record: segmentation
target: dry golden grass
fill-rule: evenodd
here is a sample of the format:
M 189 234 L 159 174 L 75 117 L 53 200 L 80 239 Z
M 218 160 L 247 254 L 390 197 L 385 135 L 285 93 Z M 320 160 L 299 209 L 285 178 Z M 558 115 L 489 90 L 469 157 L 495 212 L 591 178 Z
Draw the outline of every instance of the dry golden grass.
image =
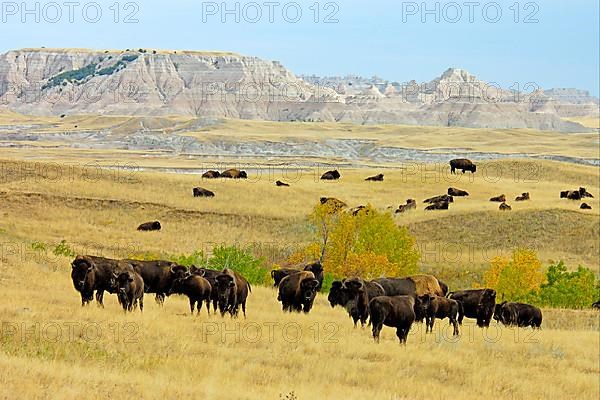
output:
M 578 123 L 586 127 L 597 129 L 600 129 L 600 113 L 599 115 L 582 117 L 577 117 L 565 118 L 566 120 Z

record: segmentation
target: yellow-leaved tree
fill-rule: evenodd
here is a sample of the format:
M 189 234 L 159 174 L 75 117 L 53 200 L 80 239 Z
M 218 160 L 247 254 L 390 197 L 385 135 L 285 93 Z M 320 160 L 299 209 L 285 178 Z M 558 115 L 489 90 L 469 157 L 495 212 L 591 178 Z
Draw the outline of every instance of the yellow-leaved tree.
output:
M 498 295 L 498 300 L 519 301 L 525 301 L 531 296 L 538 293 L 544 280 L 544 273 L 542 265 L 534 251 L 529 249 L 517 249 L 512 254 L 510 258 L 506 257 L 496 257 L 490 261 L 490 268 L 484 275 L 485 285 L 496 290 Z
M 367 279 L 371 279 L 383 276 L 404 276 L 413 274 L 417 272 L 420 255 L 415 246 L 416 240 L 409 232 L 407 228 L 396 225 L 391 214 L 379 212 L 370 205 L 356 213 L 345 211 L 335 210 L 326 204 L 318 204 L 314 209 L 309 219 L 321 251 L 321 257 L 325 270 L 337 277 L 359 276 Z

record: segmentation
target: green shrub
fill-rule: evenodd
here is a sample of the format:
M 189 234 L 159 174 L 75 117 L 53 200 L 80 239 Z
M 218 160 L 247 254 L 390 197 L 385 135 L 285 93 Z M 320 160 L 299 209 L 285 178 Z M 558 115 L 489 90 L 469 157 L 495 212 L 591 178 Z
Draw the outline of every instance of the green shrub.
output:
M 549 267 L 546 276 L 547 282 L 542 285 L 537 301 L 540 305 L 559 308 L 589 308 L 591 304 L 599 299 L 599 289 L 600 282 L 596 277 L 595 273 L 589 269 L 581 266 L 574 272 L 568 272 L 565 264 L 561 262 Z
M 264 268 L 262 259 L 255 258 L 250 249 L 241 249 L 235 246 L 224 247 L 220 246 L 213 249 L 213 255 L 208 259 L 206 265 L 208 269 L 221 270 L 229 268 L 238 272 L 242 275 L 252 284 L 265 285 L 270 283 L 270 271 Z
M 66 240 L 62 240 L 59 244 L 54 247 L 53 252 L 54 255 L 59 256 L 74 257 L 77 255 L 75 251 L 67 244 Z
M 50 79 L 47 84 L 42 87 L 42 90 L 60 85 L 66 82 L 81 81 L 95 74 L 97 65 L 95 62 L 86 66 L 76 70 L 67 71 L 59 74 L 51 78 Z
M 193 265 L 198 267 L 202 267 L 206 265 L 207 260 L 205 255 L 204 255 L 203 251 L 199 250 L 201 251 L 196 251 L 190 255 L 186 256 L 187 255 L 173 256 L 169 257 L 169 260 L 178 264 L 189 268 Z

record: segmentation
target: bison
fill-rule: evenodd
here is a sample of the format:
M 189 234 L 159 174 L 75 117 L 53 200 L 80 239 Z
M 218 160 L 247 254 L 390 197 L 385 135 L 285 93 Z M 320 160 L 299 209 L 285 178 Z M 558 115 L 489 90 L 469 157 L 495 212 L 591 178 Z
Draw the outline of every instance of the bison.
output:
M 501 211 L 511 211 L 512 209 L 513 208 L 509 205 L 505 203 L 501 203 L 503 204 L 500 204 L 499 209 Z
M 451 325 L 453 325 L 453 335 L 459 335 L 459 331 L 457 319 L 460 314 L 462 314 L 462 306 L 460 302 L 455 300 L 428 294 L 419 297 L 416 300 L 415 310 L 419 317 L 425 318 L 426 322 L 426 331 L 432 332 L 434 324 L 436 318 L 441 319 L 448 318 Z
M 216 179 L 221 177 L 221 175 L 219 171 L 210 170 L 210 171 L 205 172 L 202 176 L 203 179 Z
M 322 290 L 321 289 L 324 278 L 324 271 L 322 265 L 319 260 L 315 262 L 305 266 L 302 270 L 313 272 L 316 278 L 319 282 L 318 291 Z M 284 269 L 272 270 L 271 272 L 271 276 L 274 281 L 274 286 L 278 287 L 282 279 L 289 275 L 301 272 L 301 270 L 290 268 L 282 268 Z
M 595 309 L 599 309 L 600 311 L 600 301 L 596 301 L 598 302 L 593 303 L 591 307 Z
M 591 206 L 586 203 L 582 203 L 580 207 L 580 209 L 585 210 L 591 210 L 592 208 Z
M 190 274 L 183 278 L 176 279 L 173 283 L 170 293 L 173 294 L 177 294 L 186 295 L 189 300 L 191 313 L 193 316 L 195 305 L 197 310 L 197 315 L 199 315 L 202 307 L 202 303 L 206 302 L 207 313 L 210 315 L 210 305 L 212 289 L 211 283 L 205 278 L 196 274 Z
M 193 265 L 190 268 L 190 273 L 196 275 L 201 276 L 209 282 L 211 286 L 211 298 L 213 305 L 213 310 L 215 314 L 218 307 L 218 297 L 217 282 L 216 277 L 221 274 L 221 271 L 214 270 L 210 269 L 198 268 Z
M 469 193 L 466 191 L 459 189 L 451 187 L 449 189 L 448 187 L 447 193 L 449 196 L 462 197 L 469 196 Z
M 323 205 L 327 206 L 332 213 L 336 213 L 348 207 L 348 205 L 344 202 L 340 200 L 335 198 L 325 197 L 321 197 L 320 200 L 321 205 Z
M 75 289 L 81 294 L 82 302 L 82 307 L 92 301 L 95 292 L 96 301 L 98 305 L 103 306 L 103 296 L 105 290 L 112 294 L 117 293 L 117 288 L 113 273 L 129 272 L 133 272 L 133 268 L 127 263 L 119 263 L 119 261 L 102 257 L 90 256 L 77 256 L 72 263 L 72 269 L 71 276 Z
M 196 197 L 202 197 L 211 198 L 215 197 L 215 193 L 211 191 L 200 187 L 195 187 L 197 188 L 193 188 L 193 196 Z
M 402 205 L 401 204 L 395 212 L 396 213 L 403 213 L 410 210 L 414 210 L 417 208 L 417 204 L 416 200 L 412 199 L 407 199 L 406 204 Z
M 573 200 L 578 201 L 582 199 L 581 193 L 578 191 L 561 191 L 560 196 L 560 198 L 566 198 L 570 200 Z
M 440 210 L 448 210 L 449 208 L 449 202 L 447 201 L 439 201 L 441 202 L 437 202 L 430 205 L 425 208 L 425 211 Z
M 477 325 L 480 327 L 489 327 L 495 307 L 496 291 L 492 289 L 477 289 L 473 290 L 467 290 L 450 293 L 448 297 L 462 303 L 462 313 L 459 313 L 458 322 L 462 325 L 463 317 L 473 318 L 477 320 Z
M 140 231 L 160 231 L 162 228 L 161 223 L 158 221 L 155 221 L 151 222 L 147 222 L 142 224 L 138 226 L 137 230 Z
M 279 187 L 290 187 L 290 185 L 284 182 L 278 180 L 277 182 L 276 180 L 276 186 Z
M 384 175 L 382 174 L 378 174 L 378 175 L 366 178 L 365 181 L 382 182 L 384 181 Z
M 506 197 L 503 193 L 502 195 L 490 198 L 489 202 L 496 202 L 505 203 L 506 201 Z
M 530 200 L 530 196 L 529 192 L 524 192 L 526 193 L 523 193 L 519 196 L 515 198 L 515 201 L 526 201 Z
M 471 171 L 469 172 L 474 173 L 476 172 L 476 165 L 471 162 L 470 160 L 466 159 L 455 159 L 450 161 L 451 171 L 452 174 L 456 174 L 456 170 L 462 170 L 463 175 L 466 171 Z
M 236 271 L 226 268 L 215 278 L 217 287 L 219 312 L 220 311 L 222 317 L 228 311 L 232 317 L 236 318 L 238 317 L 240 304 L 245 319 L 246 317 L 246 304 L 248 295 L 251 290 L 251 286 L 245 278 Z
M 409 295 L 415 297 L 427 294 L 432 294 L 442 296 L 446 293 L 442 288 L 438 279 L 431 275 L 415 275 L 404 278 L 379 278 L 372 281 L 377 283 L 383 287 L 386 296 Z M 447 286 L 445 285 L 447 292 Z
M 580 187 L 579 190 L 579 192 L 582 198 L 594 198 L 594 196 L 588 192 L 587 192 L 586 188 L 582 187 Z
M 380 333 L 384 325 L 394 328 L 396 328 L 396 334 L 401 344 L 406 344 L 407 337 L 411 327 L 415 319 L 415 314 L 414 310 L 415 300 L 412 296 L 379 296 L 371 300 L 369 304 L 370 314 L 370 322 L 372 325 L 372 331 L 375 342 L 379 343 Z
M 325 173 L 321 176 L 321 180 L 338 180 L 342 177 L 341 176 L 339 172 L 340 171 L 334 170 L 333 171 L 329 171 Z
M 237 169 L 230 169 L 221 173 L 220 176 L 221 178 L 236 179 L 247 179 L 247 175 L 246 171 L 241 171 Z
M 542 321 L 542 313 L 540 309 L 532 305 L 521 303 L 509 302 L 505 302 L 495 305 L 494 313 L 493 317 L 496 321 L 501 322 L 505 325 L 510 326 L 512 325 L 520 327 L 525 327 L 529 326 L 540 329 Z
M 174 280 L 184 277 L 188 273 L 185 267 L 169 261 L 158 260 L 152 261 L 128 260 L 123 260 L 134 267 L 133 268 L 142 278 L 144 282 L 144 291 L 147 293 L 154 293 L 156 302 L 162 306 L 166 297 L 169 293 L 173 284 Z
M 134 271 L 126 271 L 119 274 L 113 272 L 113 276 L 117 283 L 118 289 L 118 295 L 119 301 L 125 312 L 135 310 L 139 302 L 140 312 L 143 312 L 144 282 L 142 277 Z
M 370 314 L 369 309 L 369 301 L 376 297 L 385 295 L 385 292 L 383 288 L 379 283 L 371 281 L 370 283 L 358 278 L 353 278 L 345 281 L 344 284 L 348 291 L 349 299 L 354 303 L 355 311 L 350 309 L 351 315 L 354 321 L 355 328 L 359 319 L 364 328 Z
M 423 203 L 427 203 L 432 204 L 442 202 L 446 202 L 453 203 L 454 200 L 452 195 L 444 194 L 443 195 L 435 196 L 424 200 Z
M 312 307 L 319 283 L 314 274 L 309 271 L 302 271 L 298 273 L 286 276 L 279 284 L 279 291 L 277 300 L 282 303 L 283 311 L 293 311 L 309 313 Z

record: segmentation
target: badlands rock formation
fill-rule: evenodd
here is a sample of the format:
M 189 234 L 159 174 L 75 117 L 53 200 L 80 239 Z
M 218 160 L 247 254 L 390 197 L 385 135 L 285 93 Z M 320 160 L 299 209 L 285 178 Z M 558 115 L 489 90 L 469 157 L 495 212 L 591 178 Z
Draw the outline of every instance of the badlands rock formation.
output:
M 441 76 L 425 84 L 388 82 L 377 78 L 371 81 L 356 77 L 355 82 L 338 78 L 323 79 L 315 77 L 298 78 L 279 63 L 230 53 L 179 51 L 156 51 L 148 49 L 98 51 L 77 49 L 22 49 L 0 55 L 0 107 L 25 114 L 46 115 L 79 114 L 162 115 L 192 115 L 204 117 L 252 119 L 279 121 L 337 121 L 364 124 L 389 123 L 400 124 L 503 128 L 527 128 L 573 132 L 588 131 L 580 125 L 562 120 L 560 116 L 571 116 L 597 109 L 588 97 L 576 92 L 557 100 L 553 91 L 526 96 L 489 85 L 464 70 L 450 68 Z

